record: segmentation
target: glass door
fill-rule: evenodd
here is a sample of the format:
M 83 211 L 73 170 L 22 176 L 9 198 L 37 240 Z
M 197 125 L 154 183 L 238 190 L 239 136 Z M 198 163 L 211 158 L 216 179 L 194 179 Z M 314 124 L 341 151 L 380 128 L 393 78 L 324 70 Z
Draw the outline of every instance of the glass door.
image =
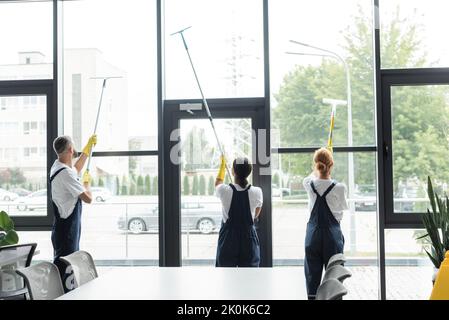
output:
M 207 114 L 198 101 L 185 101 L 173 100 L 164 102 L 164 174 L 166 182 L 164 186 L 164 208 L 161 218 L 161 236 L 164 243 L 163 248 L 161 265 L 168 266 L 195 265 L 214 266 L 215 262 L 218 237 L 223 215 L 221 202 L 215 195 L 215 180 L 220 162 L 220 151 Z M 261 148 L 268 136 L 264 130 L 263 113 L 265 100 L 261 98 L 239 99 L 210 100 L 209 104 L 218 136 L 226 154 L 229 169 L 235 157 L 247 157 L 253 165 L 253 171 L 249 178 L 250 183 L 261 187 L 264 191 L 264 204 L 261 215 L 256 224 L 261 246 L 261 266 L 271 266 L 271 230 L 270 176 L 263 167 L 270 166 L 269 162 L 263 163 L 264 157 L 260 157 L 258 150 L 266 155 L 269 148 Z M 225 183 L 229 183 L 233 180 L 226 175 Z
M 214 265 L 219 231 L 222 219 L 222 206 L 219 199 L 215 195 L 215 180 L 220 162 L 220 153 L 209 119 L 185 119 L 180 122 L 181 159 L 181 173 L 180 177 L 181 195 L 182 265 Z M 232 162 L 236 157 L 246 157 L 252 160 L 252 122 L 250 118 L 236 118 L 232 119 L 216 119 L 215 125 L 226 154 L 229 168 L 231 168 Z M 226 176 L 225 184 L 231 182 L 230 176 Z

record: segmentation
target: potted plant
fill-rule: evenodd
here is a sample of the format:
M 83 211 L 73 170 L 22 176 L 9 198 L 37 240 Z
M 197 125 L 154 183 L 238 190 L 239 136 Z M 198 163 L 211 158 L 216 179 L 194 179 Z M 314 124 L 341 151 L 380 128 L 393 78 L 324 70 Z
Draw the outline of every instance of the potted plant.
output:
M 14 229 L 14 223 L 7 213 L 1 210 L 0 215 L 0 247 L 8 245 L 13 245 L 18 243 L 19 239 L 17 232 Z
M 417 239 L 425 239 L 430 246 L 430 250 L 425 249 L 425 250 L 436 270 L 434 274 L 433 281 L 434 281 L 439 268 L 445 257 L 446 250 L 449 250 L 449 199 L 447 196 L 441 197 L 435 193 L 430 177 L 428 177 L 428 195 L 430 202 L 430 208 L 427 209 L 427 213 L 422 215 L 422 221 L 427 233 Z

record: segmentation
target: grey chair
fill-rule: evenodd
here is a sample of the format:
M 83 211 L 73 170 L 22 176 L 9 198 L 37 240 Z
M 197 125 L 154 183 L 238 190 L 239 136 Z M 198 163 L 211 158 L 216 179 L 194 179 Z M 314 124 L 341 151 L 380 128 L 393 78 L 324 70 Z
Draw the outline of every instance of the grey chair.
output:
M 317 300 L 342 300 L 343 296 L 345 296 L 348 292 L 344 285 L 338 280 L 334 279 L 330 279 L 323 282 L 322 282 L 317 291 L 315 298 Z
M 330 258 L 326 267 L 326 269 L 330 268 L 336 265 L 344 265 L 345 262 L 346 264 L 346 259 L 344 255 L 341 253 L 339 253 L 334 255 Z
M 49 262 L 41 262 L 32 266 L 15 271 L 24 278 L 26 286 L 27 286 L 31 300 L 53 300 L 63 295 L 64 291 L 58 268 L 53 264 Z
M 88 252 L 82 251 L 78 251 L 74 253 L 60 258 L 64 262 L 70 267 L 73 274 L 73 278 L 74 282 L 71 289 L 77 288 L 78 287 L 98 277 L 98 275 L 92 256 Z
M 36 243 L 31 243 L 29 244 L 12 245 L 0 247 L 0 262 L 2 263 L 0 266 L 0 300 L 25 300 L 27 297 L 28 291 L 25 285 L 23 278 L 16 273 L 16 270 L 28 267 L 30 265 L 36 249 L 37 245 Z
M 336 279 L 343 283 L 346 279 L 352 276 L 352 273 L 347 269 L 341 265 L 335 265 L 325 270 L 326 271 L 323 280 L 323 282 L 330 279 Z

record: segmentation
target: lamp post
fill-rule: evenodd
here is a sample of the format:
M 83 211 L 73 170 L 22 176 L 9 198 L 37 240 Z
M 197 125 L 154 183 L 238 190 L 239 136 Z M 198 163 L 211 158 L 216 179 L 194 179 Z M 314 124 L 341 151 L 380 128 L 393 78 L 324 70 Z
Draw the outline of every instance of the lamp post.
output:
M 350 72 L 348 64 L 340 55 L 335 52 L 322 48 L 294 40 L 289 40 L 292 43 L 323 52 L 324 53 L 312 53 L 290 52 L 286 52 L 287 54 L 309 56 L 314 56 L 327 57 L 336 59 L 342 63 L 345 69 L 347 92 L 347 98 L 348 116 L 347 120 L 348 124 L 348 146 L 353 147 L 353 137 L 352 104 L 352 94 Z M 355 202 L 352 201 L 355 189 L 354 166 L 354 155 L 350 152 L 348 155 L 348 193 L 350 200 L 349 204 L 350 206 L 350 250 L 353 254 L 356 250 L 356 243 L 355 238 L 356 234 L 355 229 Z

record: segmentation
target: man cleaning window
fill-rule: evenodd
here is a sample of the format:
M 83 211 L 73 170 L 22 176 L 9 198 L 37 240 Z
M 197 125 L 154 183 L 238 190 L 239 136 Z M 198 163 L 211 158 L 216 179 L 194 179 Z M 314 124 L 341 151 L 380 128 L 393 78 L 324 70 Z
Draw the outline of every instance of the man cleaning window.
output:
M 81 182 L 79 178 L 81 172 L 87 160 L 91 154 L 91 150 L 97 142 L 97 138 L 94 134 L 89 139 L 80 156 L 75 162 L 77 156 L 72 139 L 68 136 L 61 136 L 55 139 L 53 143 L 53 147 L 58 157 L 51 169 L 50 174 L 51 196 L 54 212 L 55 213 L 51 239 L 54 250 L 54 263 L 58 268 L 66 291 L 71 290 L 66 283 L 67 276 L 66 271 L 66 266 L 59 258 L 63 256 L 69 255 L 79 250 L 81 226 L 82 202 L 88 203 L 92 203 L 92 194 L 90 190 L 91 177 L 87 169 L 83 175 Z

